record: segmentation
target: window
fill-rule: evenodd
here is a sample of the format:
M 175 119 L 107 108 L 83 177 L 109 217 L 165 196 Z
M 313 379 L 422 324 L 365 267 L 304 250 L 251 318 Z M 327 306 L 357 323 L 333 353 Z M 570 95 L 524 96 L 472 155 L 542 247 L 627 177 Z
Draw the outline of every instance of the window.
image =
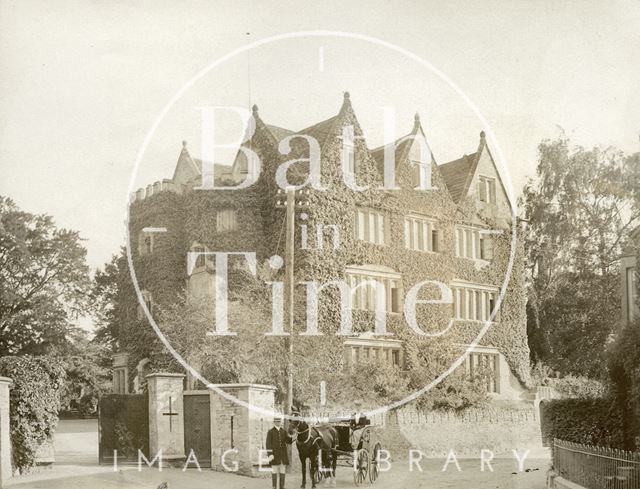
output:
M 359 208 L 356 212 L 355 229 L 356 238 L 370 243 L 382 245 L 386 244 L 386 241 L 388 233 L 386 232 L 387 224 L 387 217 L 383 212 L 370 209 Z
M 422 173 L 421 170 L 421 162 L 419 161 L 413 161 L 412 159 L 411 163 L 412 167 L 412 184 L 414 188 L 420 186 Z
M 404 231 L 405 247 L 410 250 L 439 252 L 439 236 L 436 222 L 427 218 L 418 216 L 410 216 L 405 218 L 404 225 Z
M 471 352 L 467 357 L 465 361 L 465 368 L 466 374 L 470 380 L 485 382 L 487 392 L 492 393 L 500 393 L 499 362 L 499 354 L 495 353 Z
M 376 340 L 369 341 L 364 344 L 355 344 L 348 341 L 345 345 L 347 353 L 346 360 L 353 366 L 361 362 L 372 360 L 389 364 L 394 366 L 401 367 L 403 362 L 400 344 L 389 344 L 385 341 L 377 345 Z
M 484 286 L 470 284 L 456 285 L 451 286 L 453 297 L 453 318 L 460 320 L 483 321 L 488 321 L 495 307 L 497 290 L 491 290 Z M 497 313 L 493 320 L 498 321 Z
M 225 209 L 217 212 L 216 227 L 216 231 L 221 232 L 233 231 L 237 230 L 237 211 L 234 209 Z
M 355 142 L 356 138 L 353 126 L 344 126 L 342 129 L 342 136 L 339 138 L 342 139 L 342 160 L 341 162 L 343 174 L 347 174 L 349 171 L 355 177 L 357 168 L 356 159 Z
M 145 304 L 150 314 L 153 314 L 153 301 L 151 293 L 147 291 L 142 291 L 142 297 Z M 143 320 L 145 317 L 145 312 L 142 306 L 138 303 L 137 310 L 137 316 L 139 320 Z
M 139 234 L 138 247 L 138 251 L 140 255 L 145 255 L 153 253 L 154 243 L 154 236 L 152 233 L 142 230 Z
M 393 273 L 363 270 L 361 269 L 348 269 L 346 275 L 346 283 L 352 288 L 352 308 L 356 310 L 379 311 L 397 313 L 402 312 L 402 292 L 400 275 Z
M 495 178 L 480 176 L 478 184 L 478 190 L 479 200 L 483 202 L 494 203 L 496 202 L 496 185 Z
M 346 165 L 347 169 L 350 173 L 355 175 L 356 171 L 356 167 L 355 150 L 353 146 L 347 146 L 347 154 L 346 152 L 347 159 L 347 163 Z
M 493 257 L 493 253 L 492 242 L 489 236 L 483 232 L 481 228 L 461 226 L 456 226 L 455 242 L 455 252 L 457 257 L 490 261 Z
M 637 293 L 636 267 L 628 267 L 626 270 L 626 284 L 627 306 L 627 318 L 628 322 L 632 322 L 636 318 L 640 316 L 640 311 L 637 302 L 638 298 Z
M 398 350 L 392 350 L 391 352 L 392 358 L 392 362 L 391 360 L 392 365 L 396 366 L 400 366 L 400 351 Z

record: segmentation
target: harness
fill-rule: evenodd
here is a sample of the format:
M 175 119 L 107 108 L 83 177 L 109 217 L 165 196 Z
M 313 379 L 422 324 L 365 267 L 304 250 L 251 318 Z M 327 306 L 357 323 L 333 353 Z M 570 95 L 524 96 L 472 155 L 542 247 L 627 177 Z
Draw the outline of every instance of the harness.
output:
M 307 428 L 301 431 L 299 431 L 296 426 L 295 433 L 295 437 L 294 441 L 297 443 L 298 436 L 306 432 L 308 433 L 307 438 L 304 442 L 301 443 L 306 444 L 308 444 L 312 437 L 311 432 L 311 427 L 307 425 Z M 310 443 L 315 446 L 318 441 L 322 441 L 322 437 L 318 434 L 315 439 Z

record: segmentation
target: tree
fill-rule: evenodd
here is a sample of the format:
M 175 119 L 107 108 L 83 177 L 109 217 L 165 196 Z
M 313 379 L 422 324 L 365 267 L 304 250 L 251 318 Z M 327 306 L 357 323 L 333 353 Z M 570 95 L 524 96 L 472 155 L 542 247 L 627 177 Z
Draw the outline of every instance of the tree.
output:
M 638 169 L 639 155 L 626 156 L 615 150 L 572 148 L 568 139 L 562 136 L 553 141 L 543 141 L 540 145 L 536 180 L 528 183 L 524 190 L 524 212 L 527 223 L 526 242 L 528 257 L 528 331 L 532 360 L 541 361 L 562 372 L 597 376 L 603 374 L 605 347 L 619 319 L 619 284 L 618 265 L 623 245 L 630 230 L 640 222 L 640 173 Z
M 104 394 L 108 392 L 111 386 L 111 349 L 99 342 L 90 340 L 89 333 L 83 330 L 77 329 L 70 335 L 68 343 L 63 348 L 53 352 L 58 358 L 66 373 L 66 377 L 61 389 L 60 395 L 61 409 L 65 411 L 76 411 L 82 415 L 88 415 L 95 414 L 99 398 Z
M 73 320 L 86 312 L 88 305 L 89 279 L 85 248 L 81 245 L 79 234 L 73 231 L 57 228 L 50 216 L 31 214 L 20 210 L 11 199 L 0 196 L 0 355 L 31 354 L 44 353 L 50 346 L 63 343 Z
M 112 348 L 116 347 L 119 336 L 119 324 L 118 309 L 123 301 L 119 300 L 130 282 L 129 273 L 124 249 L 121 249 L 119 255 L 113 255 L 111 261 L 105 264 L 103 270 L 96 270 L 92 286 L 91 297 L 94 306 L 93 310 L 95 322 L 95 330 L 94 341 L 104 344 Z

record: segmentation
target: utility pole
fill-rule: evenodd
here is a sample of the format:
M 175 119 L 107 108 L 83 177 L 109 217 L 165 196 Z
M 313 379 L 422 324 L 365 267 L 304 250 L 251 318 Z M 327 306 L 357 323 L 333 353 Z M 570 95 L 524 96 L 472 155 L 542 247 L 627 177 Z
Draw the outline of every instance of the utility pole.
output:
M 294 258 L 295 228 L 295 192 L 292 188 L 287 190 L 286 209 L 285 267 L 285 280 L 286 300 L 288 311 L 288 328 L 289 336 L 285 337 L 285 342 L 287 349 L 288 360 L 287 365 L 287 394 L 285 410 L 286 414 L 290 416 L 293 402 L 293 348 L 294 320 Z
M 286 201 L 280 200 L 284 190 L 278 189 L 278 198 L 276 206 L 280 208 L 284 207 L 286 211 L 285 248 L 285 305 L 287 309 L 287 330 L 289 335 L 285 337 L 285 344 L 287 352 L 287 391 L 285 413 L 290 416 L 293 403 L 293 345 L 295 309 L 294 297 L 295 283 L 295 278 L 294 274 L 295 266 L 295 212 L 297 208 L 305 208 L 309 203 L 301 200 L 296 203 L 296 191 L 292 188 L 286 189 Z M 297 193 L 300 197 L 309 197 L 309 190 L 298 190 Z

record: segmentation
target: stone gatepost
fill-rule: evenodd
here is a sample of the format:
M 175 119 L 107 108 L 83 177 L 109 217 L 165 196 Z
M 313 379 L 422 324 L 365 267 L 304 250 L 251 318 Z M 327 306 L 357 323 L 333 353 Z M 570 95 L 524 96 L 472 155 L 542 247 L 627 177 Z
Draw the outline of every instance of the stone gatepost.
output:
M 10 388 L 13 381 L 9 378 L 5 377 L 0 377 L 0 487 L 2 487 L 2 481 L 8 479 L 12 474 L 12 458 L 10 432 L 10 408 L 9 403 L 10 397 Z
M 244 407 L 212 390 L 210 395 L 211 417 L 211 449 L 212 458 L 211 465 L 214 470 L 225 471 L 233 470 L 236 461 L 238 467 L 237 472 L 242 475 L 257 476 L 264 476 L 266 472 L 259 472 L 259 451 L 265 448 L 266 435 L 272 424 L 272 417 L 263 413 Z M 250 405 L 273 412 L 275 405 L 275 387 L 267 385 L 247 384 L 221 384 L 216 386 L 225 392 Z M 229 450 L 237 450 L 237 452 L 229 452 Z
M 155 373 L 147 375 L 149 402 L 149 435 L 150 461 L 162 449 L 162 461 L 180 460 L 185 458 L 184 442 L 183 380 L 186 375 L 174 373 Z

